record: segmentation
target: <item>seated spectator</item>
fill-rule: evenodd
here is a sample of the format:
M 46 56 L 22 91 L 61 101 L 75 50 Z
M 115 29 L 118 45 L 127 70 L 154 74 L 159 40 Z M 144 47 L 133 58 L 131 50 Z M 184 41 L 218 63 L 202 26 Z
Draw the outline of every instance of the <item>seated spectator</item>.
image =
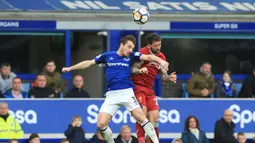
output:
M 244 133 L 243 132 L 239 132 L 241 133 L 238 133 L 237 137 L 238 143 L 246 143 L 246 138 Z
M 171 142 L 174 143 L 182 143 L 182 140 L 180 139 L 175 139 Z
M 193 116 L 190 116 L 186 119 L 185 124 L 185 128 L 183 133 L 182 134 L 181 139 L 183 143 L 209 143 L 209 140 L 208 140 L 204 131 L 200 130 L 199 123 L 198 119 L 197 118 Z
M 239 96 L 241 98 L 254 98 L 255 96 L 255 68 L 254 68 L 251 74 L 247 76 L 243 82 L 242 87 L 240 91 Z
M 12 71 L 11 73 L 11 65 L 8 63 L 2 63 L 1 66 L 1 70 L 0 68 L 1 73 L 0 78 L 0 89 L 2 93 L 3 93 L 12 87 L 12 80 L 15 76 L 16 78 L 16 73 L 15 75 Z
M 224 115 L 223 118 L 222 118 L 216 122 L 214 132 L 214 142 L 217 143 L 235 143 L 236 141 L 235 136 L 234 138 L 234 133 L 235 123 L 231 120 L 233 120 L 233 114 L 232 110 L 228 109 L 224 111 Z
M 6 102 L 2 102 L 1 104 L 0 102 L 0 132 L 0 139 L 22 139 L 24 137 L 24 133 L 18 121 L 13 118 L 9 113 L 9 111 L 8 104 Z
M 72 118 L 72 122 L 68 127 L 68 128 L 65 132 L 65 136 L 66 136 L 68 141 L 71 143 L 84 143 L 88 142 L 86 138 L 85 137 L 85 133 L 82 127 L 81 128 L 82 122 L 81 117 L 79 116 L 75 116 Z
M 214 76 L 211 72 L 211 64 L 207 62 L 204 62 L 200 68 L 200 72 L 196 73 L 195 72 L 189 80 L 187 84 L 187 91 L 190 97 L 210 97 L 211 95 L 214 91 L 215 87 L 215 83 Z
M 93 134 L 92 140 L 91 138 L 90 143 L 107 143 L 106 139 L 105 141 L 104 139 L 99 131 L 98 130 L 94 136 Z
M 62 143 L 70 143 L 67 139 L 63 139 L 59 142 Z
M 29 91 L 28 96 L 30 98 L 56 98 L 57 96 L 57 95 L 54 89 L 50 87 L 47 87 L 46 84 L 46 79 L 45 75 L 41 74 L 37 75 L 36 81 L 37 87 L 34 87 Z
M 60 73 L 55 71 L 56 67 L 55 62 L 53 60 L 49 60 L 46 64 L 44 69 L 42 73 L 43 74 L 46 76 L 47 84 L 48 87 L 51 87 L 56 90 L 56 93 L 60 95 L 61 92 L 65 92 L 64 89 L 64 82 L 62 78 Z
M 40 138 L 38 134 L 33 133 L 33 134 L 30 135 L 29 139 L 29 143 L 40 143 Z
M 20 142 L 16 139 L 12 139 L 7 142 L 9 143 L 18 143 Z
M 88 93 L 83 89 L 83 84 L 84 86 L 83 77 L 80 75 L 76 75 L 73 79 L 73 85 L 74 87 L 67 93 L 66 97 L 69 98 L 88 98 L 90 97 Z
M 215 90 L 215 97 L 222 98 L 229 98 L 229 97 L 231 98 L 236 97 L 236 92 L 235 87 L 232 82 L 231 75 L 232 74 L 228 71 L 225 71 L 223 74 L 223 79 L 220 81 Z
M 125 125 L 121 127 L 121 129 L 120 136 L 119 134 L 115 142 L 118 143 L 138 143 L 138 142 L 137 138 L 131 135 L 131 130 L 129 126 Z
M 22 85 L 22 80 L 20 78 L 16 77 L 14 79 L 13 77 L 12 84 L 12 88 L 8 90 L 4 93 L 5 98 L 28 98 L 28 94 L 27 93 L 22 91 L 21 89 Z

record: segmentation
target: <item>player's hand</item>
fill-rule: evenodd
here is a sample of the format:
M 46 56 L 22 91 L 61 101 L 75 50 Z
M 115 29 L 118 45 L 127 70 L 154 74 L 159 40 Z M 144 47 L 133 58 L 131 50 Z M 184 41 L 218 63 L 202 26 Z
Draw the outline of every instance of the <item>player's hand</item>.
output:
M 145 67 L 142 68 L 138 71 L 142 74 L 148 74 L 148 69 Z
M 162 59 L 162 63 L 160 63 L 163 68 L 167 71 L 168 71 L 169 63 L 167 61 L 163 61 Z
M 65 73 L 71 71 L 71 68 L 69 67 L 64 67 L 63 69 L 62 67 L 62 72 Z
M 176 72 L 172 72 L 169 77 L 169 80 L 175 83 L 176 83 L 177 79 L 177 77 Z

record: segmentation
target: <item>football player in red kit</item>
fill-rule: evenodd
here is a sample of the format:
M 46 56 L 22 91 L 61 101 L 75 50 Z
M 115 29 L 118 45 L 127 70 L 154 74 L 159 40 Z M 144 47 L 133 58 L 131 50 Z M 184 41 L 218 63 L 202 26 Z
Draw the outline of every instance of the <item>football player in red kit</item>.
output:
M 153 90 L 153 85 L 157 75 L 160 73 L 162 81 L 163 80 L 169 80 L 175 83 L 177 78 L 176 74 L 174 72 L 169 75 L 168 75 L 166 70 L 160 67 L 160 64 L 155 62 L 145 62 L 141 63 L 136 63 L 133 65 L 132 72 L 133 73 L 132 80 L 134 83 L 136 88 L 135 89 L 135 95 L 143 110 L 145 114 L 148 118 L 151 123 L 153 124 L 158 137 L 159 138 L 158 124 L 158 120 L 159 108 L 156 97 Z M 161 46 L 161 39 L 157 34 L 151 33 L 146 37 L 148 44 L 146 47 L 140 49 L 139 52 L 143 54 L 152 54 L 157 56 L 164 60 L 166 60 L 164 54 L 160 52 Z M 141 124 L 136 123 L 136 131 L 139 143 L 145 143 L 145 133 L 143 129 L 144 128 L 139 125 Z

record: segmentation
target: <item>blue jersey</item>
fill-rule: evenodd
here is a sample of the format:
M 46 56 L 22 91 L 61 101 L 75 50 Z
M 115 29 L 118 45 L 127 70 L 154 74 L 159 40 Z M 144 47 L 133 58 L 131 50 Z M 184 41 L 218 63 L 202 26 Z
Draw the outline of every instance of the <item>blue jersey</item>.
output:
M 138 52 L 133 52 L 127 57 L 120 56 L 116 53 L 118 52 L 107 52 L 98 56 L 94 59 L 97 65 L 102 63 L 106 65 L 106 71 L 107 87 L 107 91 L 112 90 L 117 90 L 121 89 L 134 88 L 134 85 L 132 81 L 131 80 L 131 71 L 134 61 L 139 61 L 141 56 L 142 55 Z

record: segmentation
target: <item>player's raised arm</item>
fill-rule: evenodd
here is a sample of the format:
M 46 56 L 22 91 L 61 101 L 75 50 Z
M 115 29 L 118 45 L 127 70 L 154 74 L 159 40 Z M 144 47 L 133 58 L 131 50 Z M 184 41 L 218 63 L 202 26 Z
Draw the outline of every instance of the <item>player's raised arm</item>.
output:
M 89 60 L 83 61 L 70 67 L 66 67 L 62 68 L 62 72 L 68 72 L 74 70 L 85 69 L 97 63 L 95 61 L 93 58 L 93 60 Z
M 135 62 L 132 67 L 132 72 L 133 74 L 137 74 L 146 73 L 147 74 L 148 73 L 148 69 L 145 67 L 141 68 L 142 63 L 140 62 Z
M 165 61 L 162 59 L 154 55 L 141 55 L 140 60 L 145 61 L 151 61 L 158 62 L 167 72 L 168 70 L 169 63 L 166 61 Z
M 97 64 L 104 63 L 105 61 L 105 60 L 107 53 L 102 53 L 104 54 L 101 54 L 97 56 L 92 60 L 87 60 L 79 63 L 70 67 L 64 67 L 62 70 L 62 72 L 68 72 L 74 70 L 85 69 L 95 64 Z
M 168 81 L 169 80 L 175 83 L 176 83 L 177 77 L 176 72 L 172 72 L 169 76 L 167 72 L 164 68 L 162 68 L 161 66 L 160 71 L 161 80 Z

